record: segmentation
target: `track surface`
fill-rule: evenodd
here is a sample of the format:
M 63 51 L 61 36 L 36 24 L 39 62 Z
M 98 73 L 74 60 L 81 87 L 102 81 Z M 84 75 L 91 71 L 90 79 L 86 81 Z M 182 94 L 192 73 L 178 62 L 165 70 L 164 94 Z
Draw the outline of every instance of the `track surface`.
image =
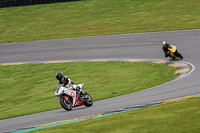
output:
M 131 34 L 115 35 L 91 37 L 64 39 L 54 40 L 40 41 L 16 43 L 0 44 L 0 63 L 24 62 L 31 61 L 35 62 L 42 61 L 60 60 L 81 59 L 91 59 L 114 58 L 123 58 L 146 59 L 164 59 L 164 55 L 161 48 L 163 39 L 167 42 L 175 44 L 179 49 L 184 57 L 183 61 L 190 62 L 195 66 L 195 70 L 190 75 L 170 83 L 155 87 L 142 91 L 109 99 L 99 101 L 95 102 L 93 106 L 89 108 L 83 107 L 75 108 L 71 111 L 67 112 L 63 109 L 55 110 L 36 114 L 13 118 L 4 120 L 0 120 L 0 132 L 13 130 L 26 127 L 68 119 L 95 114 L 101 114 L 107 111 L 115 110 L 138 105 L 142 105 L 163 100 L 175 98 L 189 95 L 198 94 L 200 93 L 200 84 L 199 80 L 200 70 L 200 30 L 187 30 L 183 31 L 179 31 L 147 33 Z

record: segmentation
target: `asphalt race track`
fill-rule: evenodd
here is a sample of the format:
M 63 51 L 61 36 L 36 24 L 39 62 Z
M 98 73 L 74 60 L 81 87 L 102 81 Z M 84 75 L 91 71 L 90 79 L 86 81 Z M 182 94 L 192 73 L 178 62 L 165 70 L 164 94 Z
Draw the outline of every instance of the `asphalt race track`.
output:
M 42 41 L 26 42 L 16 43 L 0 44 L 0 63 L 27 62 L 38 62 L 60 60 L 85 59 L 97 59 L 120 58 L 145 59 L 165 59 L 162 50 L 162 41 L 165 40 L 166 42 L 174 44 L 178 47 L 184 58 L 182 61 L 189 62 L 195 66 L 195 70 L 190 74 L 184 77 L 169 83 L 142 91 L 109 99 L 94 102 L 93 106 L 88 108 L 84 107 L 76 108 L 68 112 L 63 109 L 56 110 L 40 113 L 25 116 L 2 120 L 0 120 L 0 132 L 10 131 L 21 128 L 58 121 L 96 114 L 101 114 L 105 112 L 124 108 L 132 106 L 148 104 L 154 102 L 180 97 L 197 94 L 200 94 L 200 77 L 199 79 L 200 71 L 200 30 L 184 30 L 182 31 L 156 32 L 150 33 L 125 34 L 121 35 L 114 35 L 90 37 L 62 39 Z M 53 91 L 51 95 L 55 95 Z

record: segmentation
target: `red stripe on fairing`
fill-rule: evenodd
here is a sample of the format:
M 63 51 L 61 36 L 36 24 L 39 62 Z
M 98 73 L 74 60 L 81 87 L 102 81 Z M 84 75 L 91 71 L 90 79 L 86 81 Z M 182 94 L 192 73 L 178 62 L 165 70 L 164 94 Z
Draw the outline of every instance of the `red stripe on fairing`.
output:
M 75 102 L 74 107 L 83 105 L 85 103 L 82 101 L 78 100 L 78 96 L 77 95 Z
M 67 96 L 62 96 L 60 97 L 64 97 L 65 101 L 69 101 L 68 100 Z

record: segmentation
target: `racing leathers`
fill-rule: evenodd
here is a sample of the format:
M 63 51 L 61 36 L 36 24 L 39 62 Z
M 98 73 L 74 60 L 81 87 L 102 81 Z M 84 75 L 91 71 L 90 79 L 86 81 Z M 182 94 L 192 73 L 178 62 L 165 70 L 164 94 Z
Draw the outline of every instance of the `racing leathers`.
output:
M 58 81 L 58 88 L 61 86 L 70 88 L 70 87 L 76 91 L 81 93 L 80 94 L 81 96 L 85 94 L 83 90 L 82 89 L 84 85 L 85 84 L 79 84 L 77 85 L 73 82 L 72 81 L 68 76 L 64 76 L 64 80 L 62 80 Z
M 169 50 L 168 49 L 170 45 L 169 44 L 165 44 L 165 46 L 164 44 L 162 48 L 166 58 L 167 57 L 169 56 Z

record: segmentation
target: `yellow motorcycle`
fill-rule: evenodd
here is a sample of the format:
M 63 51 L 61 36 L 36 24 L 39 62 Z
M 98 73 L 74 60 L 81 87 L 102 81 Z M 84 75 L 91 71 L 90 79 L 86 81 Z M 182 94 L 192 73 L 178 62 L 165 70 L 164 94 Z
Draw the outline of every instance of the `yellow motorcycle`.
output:
M 179 51 L 176 46 L 170 44 L 168 48 L 168 56 L 173 59 L 174 59 L 178 58 L 183 59 L 183 57 Z

